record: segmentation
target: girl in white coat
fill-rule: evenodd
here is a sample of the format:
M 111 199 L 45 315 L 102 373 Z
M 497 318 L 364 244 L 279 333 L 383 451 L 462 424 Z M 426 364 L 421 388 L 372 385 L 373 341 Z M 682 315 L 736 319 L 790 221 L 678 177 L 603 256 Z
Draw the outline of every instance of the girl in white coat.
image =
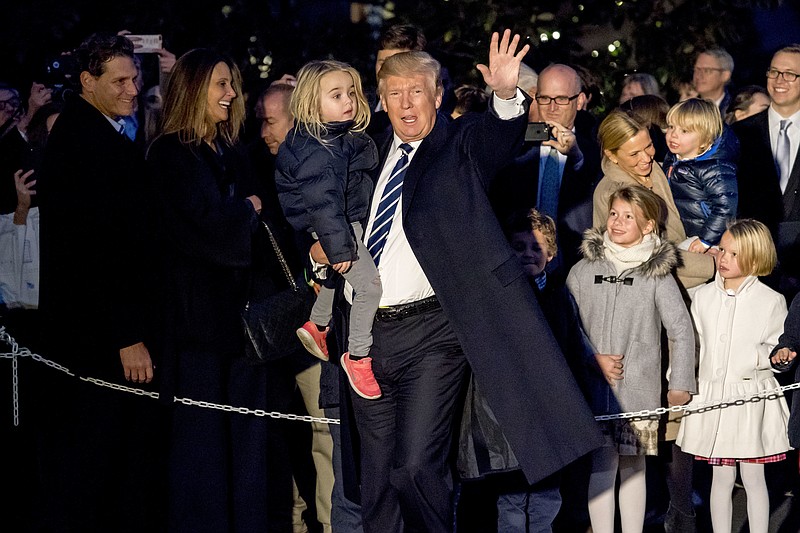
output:
M 716 279 L 696 292 L 691 309 L 700 340 L 699 393 L 691 403 L 698 405 L 753 396 L 779 387 L 771 369 L 769 356 L 781 333 L 787 312 L 784 297 L 760 282 L 757 277 L 769 274 L 776 264 L 776 252 L 769 230 L 760 222 L 748 219 L 734 222 L 720 239 Z M 736 476 L 737 462 L 747 495 L 748 520 L 751 533 L 767 533 L 769 518 L 769 500 L 764 473 L 764 464 L 783 460 L 789 447 L 787 433 L 788 409 L 783 395 L 762 395 L 760 401 L 747 401 L 690 413 L 682 421 L 677 443 L 684 451 L 714 465 L 710 504 L 713 531 L 730 533 L 732 517 L 732 492 Z

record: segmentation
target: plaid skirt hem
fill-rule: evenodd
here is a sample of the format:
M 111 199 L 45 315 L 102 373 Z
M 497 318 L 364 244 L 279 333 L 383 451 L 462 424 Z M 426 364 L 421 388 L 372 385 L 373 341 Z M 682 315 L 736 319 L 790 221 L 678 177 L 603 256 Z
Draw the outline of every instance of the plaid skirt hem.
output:
M 786 453 L 782 453 L 763 457 L 738 459 L 734 458 L 724 458 L 695 456 L 695 460 L 704 461 L 713 466 L 734 466 L 740 462 L 756 464 L 767 464 L 779 462 L 786 459 Z

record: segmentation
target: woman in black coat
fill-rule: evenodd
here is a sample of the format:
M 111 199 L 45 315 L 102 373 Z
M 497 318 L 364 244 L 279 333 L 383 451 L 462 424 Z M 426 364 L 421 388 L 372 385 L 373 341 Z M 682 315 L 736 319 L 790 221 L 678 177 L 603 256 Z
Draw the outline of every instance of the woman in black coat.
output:
M 250 192 L 248 163 L 236 143 L 244 114 L 240 72 L 232 61 L 210 50 L 194 49 L 179 59 L 172 73 L 165 99 L 160 135 L 149 148 L 147 160 L 159 218 L 161 241 L 162 318 L 164 346 L 161 397 L 170 402 L 175 397 L 255 409 L 263 406 L 266 384 L 263 368 L 250 366 L 243 357 L 244 345 L 240 314 L 245 299 L 252 238 L 259 225 L 260 199 Z M 267 530 L 267 505 L 265 421 L 261 418 L 175 402 L 172 413 L 170 461 L 170 532 L 246 532 Z

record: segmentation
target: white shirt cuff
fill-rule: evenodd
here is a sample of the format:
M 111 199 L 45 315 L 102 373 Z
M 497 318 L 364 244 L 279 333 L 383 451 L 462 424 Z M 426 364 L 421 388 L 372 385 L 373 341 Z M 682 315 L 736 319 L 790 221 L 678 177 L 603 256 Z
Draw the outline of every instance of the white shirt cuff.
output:
M 507 100 L 502 99 L 497 96 L 496 93 L 493 93 L 493 106 L 499 117 L 504 120 L 508 120 L 516 118 L 525 113 L 524 103 L 525 99 L 521 90 L 517 88 L 514 98 Z

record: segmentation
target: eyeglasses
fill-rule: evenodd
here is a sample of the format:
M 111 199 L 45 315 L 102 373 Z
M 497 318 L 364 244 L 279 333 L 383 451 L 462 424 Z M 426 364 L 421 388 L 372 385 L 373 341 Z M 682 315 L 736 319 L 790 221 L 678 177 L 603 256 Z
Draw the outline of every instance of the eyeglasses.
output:
M 554 101 L 558 105 L 568 105 L 572 101 L 576 99 L 580 94 L 580 93 L 570 96 L 555 96 L 557 97 L 541 96 L 537 95 L 534 100 L 540 105 L 548 105 Z
M 766 72 L 767 78 L 772 79 L 777 79 L 780 75 L 787 82 L 793 82 L 797 80 L 799 74 L 792 72 L 788 72 L 780 71 L 776 69 L 771 69 Z
M 721 68 L 701 67 L 695 67 L 693 70 L 695 74 L 701 74 L 705 76 L 709 75 L 715 72 L 723 72 L 726 70 Z

